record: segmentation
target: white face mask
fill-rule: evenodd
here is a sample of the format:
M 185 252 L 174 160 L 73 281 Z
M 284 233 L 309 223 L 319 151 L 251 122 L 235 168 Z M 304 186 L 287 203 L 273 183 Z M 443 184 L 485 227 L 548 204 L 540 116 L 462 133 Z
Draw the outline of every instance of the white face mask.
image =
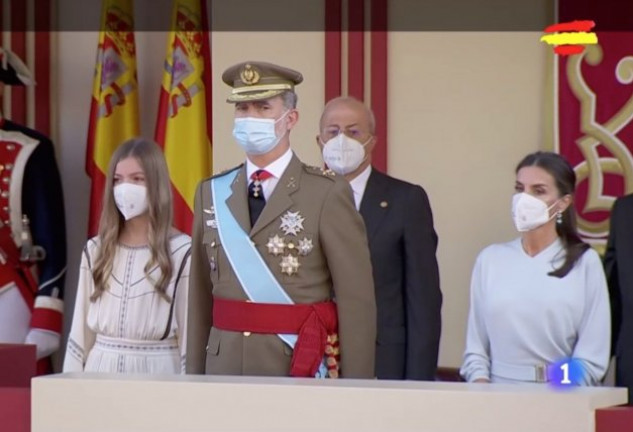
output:
M 549 212 L 560 200 L 558 200 L 548 207 L 546 203 L 539 199 L 527 193 L 522 192 L 514 195 L 512 203 L 512 214 L 516 229 L 520 232 L 526 232 L 537 228 L 543 225 L 552 219 L 556 213 L 550 215 Z
M 275 129 L 276 123 L 283 119 L 291 110 L 287 110 L 278 120 L 251 117 L 239 118 L 235 118 L 233 132 L 233 136 L 236 141 L 243 149 L 247 154 L 258 155 L 265 154 L 272 150 L 279 142 L 285 133 L 277 137 Z
M 349 137 L 340 132 L 336 137 L 330 139 L 324 144 L 322 153 L 324 161 L 330 169 L 340 175 L 345 175 L 354 171 L 362 164 L 366 157 L 364 148 L 372 138 L 371 136 L 366 142 L 362 144 L 358 141 Z
M 125 219 L 128 220 L 145 213 L 149 207 L 147 196 L 147 188 L 142 185 L 127 183 L 122 183 L 115 186 L 113 190 L 116 205 L 119 210 Z

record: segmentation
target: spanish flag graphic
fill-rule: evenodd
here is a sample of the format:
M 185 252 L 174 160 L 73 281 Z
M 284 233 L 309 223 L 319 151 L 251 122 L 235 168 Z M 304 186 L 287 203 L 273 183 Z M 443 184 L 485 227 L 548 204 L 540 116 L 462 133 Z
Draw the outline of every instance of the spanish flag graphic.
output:
M 110 158 L 115 149 L 123 142 L 139 134 L 138 93 L 132 0 L 103 0 L 101 21 L 91 105 L 86 158 L 86 172 L 92 181 L 91 188 L 90 209 L 88 235 L 93 236 L 97 234 L 106 173 Z
M 196 187 L 199 181 L 211 175 L 212 169 L 211 124 L 211 75 L 209 37 L 205 1 L 197 0 L 175 0 L 173 4 L 171 30 L 168 40 L 162 85 L 161 89 L 155 137 L 157 142 L 163 147 L 169 170 L 174 194 L 174 225 L 183 232 L 190 234 L 193 220 L 193 202 Z

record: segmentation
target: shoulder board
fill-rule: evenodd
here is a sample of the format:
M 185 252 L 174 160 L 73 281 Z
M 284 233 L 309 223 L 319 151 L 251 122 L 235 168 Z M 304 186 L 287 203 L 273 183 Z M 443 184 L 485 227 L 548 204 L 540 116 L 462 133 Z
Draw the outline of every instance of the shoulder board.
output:
M 239 165 L 229 169 L 225 169 L 221 171 L 221 172 L 210 177 L 204 180 L 210 180 L 214 178 L 220 177 L 236 170 L 241 169 L 244 164 L 243 163 Z
M 306 172 L 310 174 L 333 179 L 338 175 L 331 169 L 326 169 L 319 167 L 303 164 L 303 167 Z

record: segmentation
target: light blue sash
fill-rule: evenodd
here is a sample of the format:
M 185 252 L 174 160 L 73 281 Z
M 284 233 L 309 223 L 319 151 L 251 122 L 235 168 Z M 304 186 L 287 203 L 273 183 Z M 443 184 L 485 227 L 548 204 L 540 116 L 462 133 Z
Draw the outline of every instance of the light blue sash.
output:
M 232 191 L 230 187 L 239 170 L 211 179 L 212 198 L 216 219 L 218 232 L 222 246 L 235 273 L 244 291 L 252 302 L 261 303 L 294 304 L 283 288 L 272 273 L 247 233 L 241 227 L 226 204 L 226 200 L 230 197 Z M 293 349 L 297 340 L 297 334 L 277 334 L 281 339 Z

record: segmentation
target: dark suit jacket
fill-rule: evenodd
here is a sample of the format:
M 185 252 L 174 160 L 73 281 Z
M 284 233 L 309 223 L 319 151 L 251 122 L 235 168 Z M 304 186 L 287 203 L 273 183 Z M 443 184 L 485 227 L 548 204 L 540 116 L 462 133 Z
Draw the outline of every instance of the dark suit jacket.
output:
M 629 387 L 630 399 L 633 395 L 633 194 L 617 199 L 612 209 L 610 231 L 604 260 L 611 301 L 612 317 L 612 344 L 616 357 L 616 385 Z
M 419 186 L 395 179 L 372 168 L 360 206 L 360 212 L 366 224 L 372 263 L 378 316 L 377 325 L 376 372 L 378 379 L 406 379 L 433 380 L 436 371 L 441 327 L 441 310 L 442 296 L 439 286 L 439 275 L 436 257 L 437 236 L 434 230 L 431 208 L 425 191 Z

